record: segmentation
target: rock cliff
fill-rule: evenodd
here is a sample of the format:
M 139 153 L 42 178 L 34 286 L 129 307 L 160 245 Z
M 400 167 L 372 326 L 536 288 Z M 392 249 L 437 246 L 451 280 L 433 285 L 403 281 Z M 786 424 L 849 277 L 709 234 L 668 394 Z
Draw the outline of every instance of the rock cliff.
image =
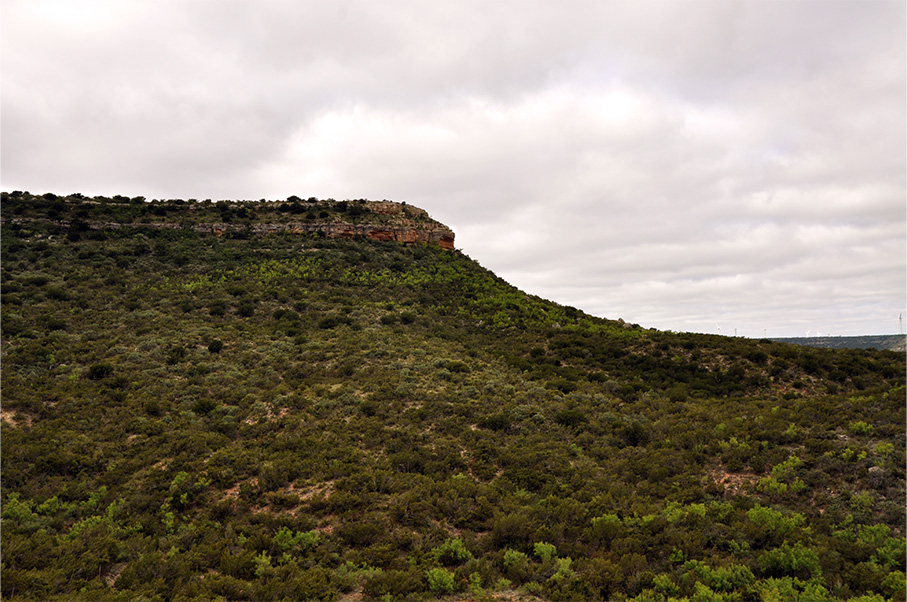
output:
M 388 201 L 339 201 L 310 199 L 306 201 L 293 197 L 286 201 L 197 201 L 170 200 L 146 202 L 143 198 L 130 199 L 123 197 L 89 199 L 79 195 L 62 196 L 4 192 L 2 197 L 3 209 L 0 222 L 23 225 L 36 222 L 51 223 L 71 231 L 78 231 L 129 228 L 188 229 L 217 236 L 250 235 L 265 235 L 278 233 L 315 234 L 331 238 L 360 238 L 409 244 L 435 244 L 447 250 L 454 249 L 454 234 L 450 228 L 430 218 L 426 210 L 406 204 Z

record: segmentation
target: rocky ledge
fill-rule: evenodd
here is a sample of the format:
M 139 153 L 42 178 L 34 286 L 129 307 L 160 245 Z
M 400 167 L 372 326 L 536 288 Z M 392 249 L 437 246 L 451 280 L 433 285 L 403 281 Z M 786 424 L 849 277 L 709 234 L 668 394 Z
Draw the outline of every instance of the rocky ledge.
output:
M 212 201 L 153 200 L 97 197 L 90 199 L 81 196 L 31 195 L 27 193 L 3 193 L 3 210 L 0 222 L 25 226 L 31 223 L 51 224 L 69 231 L 79 231 L 130 228 L 183 229 L 220 236 L 241 234 L 264 235 L 282 233 L 320 235 L 330 238 L 361 239 L 396 242 L 402 244 L 436 244 L 444 249 L 453 250 L 455 235 L 450 228 L 430 218 L 425 210 L 408 204 L 388 201 L 323 201 L 312 199 L 306 201 L 293 197 L 285 201 Z

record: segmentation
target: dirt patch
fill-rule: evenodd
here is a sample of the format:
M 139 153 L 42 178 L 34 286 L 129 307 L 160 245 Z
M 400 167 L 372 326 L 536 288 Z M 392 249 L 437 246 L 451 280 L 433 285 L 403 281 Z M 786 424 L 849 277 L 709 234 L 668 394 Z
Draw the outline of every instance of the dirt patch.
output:
M 127 565 L 127 563 L 119 563 L 111 566 L 108 572 L 103 577 L 105 581 L 109 587 L 113 587 Z
M 711 471 L 709 475 L 713 482 L 724 489 L 726 493 L 734 495 L 749 489 L 757 483 L 761 477 L 753 473 L 740 473 L 728 472 L 724 468 L 719 466 Z
M 33 423 L 33 418 L 30 416 L 20 414 L 13 410 L 0 409 L 0 419 L 8 424 L 12 427 L 15 428 L 23 425 L 27 427 L 31 427 Z
M 321 495 L 327 497 L 334 491 L 334 481 L 329 481 L 322 484 L 305 487 L 301 487 L 295 486 L 288 489 L 288 491 L 297 495 L 303 501 L 308 501 L 317 495 Z

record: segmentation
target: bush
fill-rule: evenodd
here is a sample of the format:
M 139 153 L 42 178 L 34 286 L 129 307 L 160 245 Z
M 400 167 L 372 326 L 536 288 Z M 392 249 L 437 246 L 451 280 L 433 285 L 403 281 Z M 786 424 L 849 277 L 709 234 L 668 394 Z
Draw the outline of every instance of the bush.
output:
M 588 422 L 587 418 L 581 411 L 573 409 L 566 409 L 556 413 L 553 420 L 559 425 L 570 428 Z
M 198 400 L 193 404 L 192 409 L 196 414 L 207 415 L 215 409 L 217 405 L 215 401 L 209 398 L 204 398 Z
M 419 573 L 414 570 L 403 571 L 391 570 L 378 573 L 367 579 L 363 585 L 363 594 L 369 599 L 375 600 L 389 598 L 396 600 L 408 599 L 413 594 L 423 591 L 423 582 Z
M 544 542 L 538 542 L 534 544 L 533 550 L 536 556 L 537 556 L 544 561 L 549 561 L 556 557 L 557 552 L 556 547 L 552 544 Z
M 640 446 L 646 444 L 649 440 L 649 434 L 645 426 L 644 426 L 639 422 L 635 421 L 623 429 L 621 435 L 625 443 L 630 446 Z
M 349 324 L 351 320 L 346 316 L 336 314 L 332 314 L 324 317 L 318 321 L 318 328 L 323 329 L 332 329 L 342 324 Z
M 461 361 L 452 360 L 447 362 L 444 366 L 449 372 L 454 373 L 467 373 L 471 371 L 468 365 Z
M 800 578 L 805 580 L 822 575 L 818 557 L 814 551 L 798 542 L 792 547 L 786 541 L 781 547 L 765 552 L 759 557 L 759 562 L 764 573 L 772 577 L 788 576 Z
M 863 421 L 857 421 L 851 423 L 848 428 L 851 434 L 856 435 L 871 435 L 873 431 L 873 427 L 865 422 Z
M 528 562 L 528 558 L 526 554 L 522 552 L 508 548 L 505 551 L 503 558 L 503 563 L 505 568 L 508 568 L 524 564 Z
M 99 380 L 110 376 L 113 372 L 113 367 L 109 364 L 104 363 L 102 364 L 96 364 L 89 367 L 88 374 L 88 378 L 92 380 Z
M 479 424 L 484 428 L 494 431 L 500 431 L 505 430 L 510 427 L 511 422 L 510 418 L 506 413 L 500 412 L 487 417 Z
M 166 361 L 168 365 L 174 365 L 182 361 L 186 357 L 187 353 L 186 348 L 180 345 L 177 345 L 168 350 L 167 355 Z
M 445 566 L 452 566 L 461 564 L 472 558 L 472 555 L 465 546 L 460 538 L 455 538 L 447 541 L 443 544 L 435 549 L 433 553 L 438 562 Z
M 455 581 L 454 574 L 445 568 L 433 568 L 426 572 L 429 590 L 439 596 L 453 593 L 455 588 Z

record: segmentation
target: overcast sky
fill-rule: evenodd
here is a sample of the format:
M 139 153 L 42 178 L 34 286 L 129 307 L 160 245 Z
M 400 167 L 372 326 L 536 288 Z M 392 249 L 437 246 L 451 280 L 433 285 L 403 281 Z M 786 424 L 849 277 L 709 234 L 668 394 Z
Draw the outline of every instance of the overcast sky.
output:
M 522 290 L 602 316 L 666 330 L 762 336 L 897 334 L 907 288 L 907 204 L 905 0 L 562 0 L 476 1 L 2 0 L 1 180 L 2 190 L 203 199 L 365 198 L 407 201 L 455 229 L 457 247 Z

